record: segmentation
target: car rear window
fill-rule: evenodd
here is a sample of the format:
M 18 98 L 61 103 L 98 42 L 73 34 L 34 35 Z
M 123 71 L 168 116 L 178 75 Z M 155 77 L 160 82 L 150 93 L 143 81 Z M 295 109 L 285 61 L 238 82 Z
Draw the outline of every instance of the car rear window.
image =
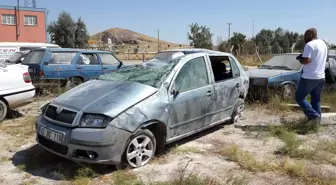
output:
M 52 54 L 51 58 L 49 62 L 49 64 L 71 64 L 71 63 L 76 55 L 78 53 L 76 52 L 52 52 Z
M 22 63 L 25 64 L 40 64 L 42 62 L 45 52 L 44 50 L 40 50 L 38 51 L 33 51 L 29 53 Z

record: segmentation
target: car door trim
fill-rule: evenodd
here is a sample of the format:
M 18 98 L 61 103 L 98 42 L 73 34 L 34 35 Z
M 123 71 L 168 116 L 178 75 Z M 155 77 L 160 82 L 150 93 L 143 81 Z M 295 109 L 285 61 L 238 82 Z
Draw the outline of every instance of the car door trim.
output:
M 31 88 L 31 89 L 21 91 L 10 93 L 5 94 L 1 95 L 0 93 L 0 96 L 4 97 L 9 96 L 10 96 L 23 93 L 28 92 L 35 90 L 35 88 Z
M 182 122 L 178 124 L 176 124 L 170 125 L 170 129 L 175 129 L 177 127 L 184 125 L 188 123 L 193 122 L 195 121 L 211 115 L 218 114 L 220 112 L 228 110 L 232 108 L 232 106 L 230 106 L 230 107 L 222 109 L 218 111 L 209 113 L 202 116 L 198 117 Z

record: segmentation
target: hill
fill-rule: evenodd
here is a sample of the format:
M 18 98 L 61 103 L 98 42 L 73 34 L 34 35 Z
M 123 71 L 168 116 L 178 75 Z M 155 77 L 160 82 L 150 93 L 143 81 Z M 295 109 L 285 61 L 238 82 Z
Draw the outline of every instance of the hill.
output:
M 123 50 L 127 48 L 132 50 L 139 47 L 139 51 L 144 51 L 145 49 L 148 53 L 152 51 L 156 52 L 158 48 L 158 39 L 153 37 L 148 36 L 143 34 L 126 29 L 118 28 L 112 28 L 95 34 L 91 36 L 90 37 L 90 45 L 93 46 L 99 44 L 101 40 L 103 43 L 107 43 L 108 38 L 112 39 L 112 43 L 116 44 L 118 48 L 122 47 L 122 51 Z M 178 48 L 184 47 L 182 48 L 188 47 L 187 45 L 183 44 L 174 43 L 166 41 L 164 41 L 160 39 L 159 44 L 160 42 L 160 50 Z

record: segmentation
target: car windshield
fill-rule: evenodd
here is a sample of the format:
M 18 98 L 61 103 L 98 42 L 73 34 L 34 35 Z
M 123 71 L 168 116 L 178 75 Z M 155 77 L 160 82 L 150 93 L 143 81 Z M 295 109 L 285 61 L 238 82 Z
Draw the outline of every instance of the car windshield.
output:
M 40 64 L 44 56 L 45 51 L 43 50 L 35 50 L 37 51 L 33 51 L 29 53 L 23 61 L 22 64 Z
M 300 70 L 302 66 L 302 64 L 298 61 L 296 59 L 297 55 L 291 54 L 284 54 L 286 55 L 281 55 L 275 56 L 270 59 L 260 66 L 259 68 L 277 69 L 292 70 Z
M 174 59 L 170 61 L 162 60 L 158 60 L 161 62 L 166 62 L 166 65 L 154 65 L 157 63 L 155 63 L 157 59 L 153 59 L 148 62 L 153 62 L 153 65 L 148 65 L 144 64 L 138 65 L 133 65 L 125 67 L 113 72 L 114 73 L 105 74 L 98 77 L 99 80 L 122 81 L 130 81 L 139 83 L 151 86 L 159 89 L 163 82 L 170 73 L 174 67 L 182 57 L 182 56 Z
M 11 63 L 15 62 L 19 59 L 20 59 L 23 54 L 24 53 L 19 52 L 15 52 L 11 57 L 9 57 L 8 61 Z

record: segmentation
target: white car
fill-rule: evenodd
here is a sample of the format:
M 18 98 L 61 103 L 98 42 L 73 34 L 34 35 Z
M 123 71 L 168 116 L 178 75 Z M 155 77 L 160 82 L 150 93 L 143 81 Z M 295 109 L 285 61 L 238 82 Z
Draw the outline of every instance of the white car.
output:
M 33 97 L 35 96 L 35 88 L 32 84 L 31 78 L 28 72 L 28 66 L 23 65 L 19 64 L 14 64 L 8 65 L 4 63 L 0 63 L 0 122 L 5 118 L 9 109 L 14 109 L 28 104 L 33 101 Z

